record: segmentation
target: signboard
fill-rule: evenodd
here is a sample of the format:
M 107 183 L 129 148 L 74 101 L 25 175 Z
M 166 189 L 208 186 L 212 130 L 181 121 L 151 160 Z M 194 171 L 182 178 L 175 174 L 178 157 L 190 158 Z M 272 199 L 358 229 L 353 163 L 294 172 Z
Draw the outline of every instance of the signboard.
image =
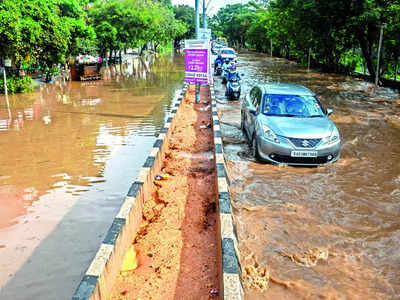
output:
M 211 29 L 205 28 L 199 28 L 199 39 L 210 40 L 211 40 Z
M 11 61 L 11 59 L 4 59 L 4 66 L 7 67 L 11 67 L 12 66 Z
M 210 44 L 209 40 L 185 40 L 185 81 L 192 84 L 197 83 L 201 83 L 206 84 L 211 83 L 211 71 L 210 48 Z

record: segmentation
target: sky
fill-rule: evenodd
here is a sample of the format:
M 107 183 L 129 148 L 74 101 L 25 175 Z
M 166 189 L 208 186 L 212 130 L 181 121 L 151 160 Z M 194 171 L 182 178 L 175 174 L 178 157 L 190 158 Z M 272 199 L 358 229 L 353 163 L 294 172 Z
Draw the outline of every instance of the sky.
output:
M 219 9 L 229 4 L 233 4 L 242 3 L 244 4 L 248 2 L 248 0 L 211 0 L 210 4 L 209 5 L 207 13 L 210 16 L 216 14 Z M 172 4 L 176 5 L 180 4 L 184 4 L 189 5 L 193 7 L 195 7 L 195 0 L 172 0 Z M 202 10 L 203 0 L 199 0 L 199 4 L 200 12 L 202 12 Z M 206 0 L 206 4 L 210 1 L 210 0 Z

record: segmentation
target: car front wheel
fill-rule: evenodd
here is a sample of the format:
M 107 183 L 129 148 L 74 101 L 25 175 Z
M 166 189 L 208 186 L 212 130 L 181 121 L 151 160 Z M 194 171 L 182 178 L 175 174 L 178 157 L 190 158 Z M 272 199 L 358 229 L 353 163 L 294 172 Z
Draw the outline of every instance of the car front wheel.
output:
M 264 161 L 259 154 L 259 151 L 257 141 L 255 136 L 254 134 L 252 139 L 251 146 L 251 154 L 256 160 L 260 162 L 264 162 Z
M 245 123 L 244 114 L 242 111 L 241 116 L 241 129 L 245 136 L 247 137 L 247 135 L 245 127 L 245 125 L 244 121 Z

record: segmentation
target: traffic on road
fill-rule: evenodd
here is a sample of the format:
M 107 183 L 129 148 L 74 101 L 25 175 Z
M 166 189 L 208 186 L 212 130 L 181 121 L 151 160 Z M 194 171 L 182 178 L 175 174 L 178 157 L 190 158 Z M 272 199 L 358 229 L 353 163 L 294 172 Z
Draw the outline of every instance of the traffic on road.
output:
M 398 125 L 390 120 L 400 113 L 399 92 L 349 77 L 309 70 L 291 61 L 250 52 L 238 54 L 236 68 L 243 74 L 241 82 L 242 93 L 239 100 L 232 100 L 225 96 L 226 86 L 218 75 L 213 76 L 224 144 L 224 150 L 238 236 L 243 285 L 247 299 L 314 299 L 319 297 L 345 299 L 363 298 L 374 299 L 397 299 L 400 295 L 400 268 L 397 251 L 400 235 L 398 214 L 400 210 L 400 133 Z M 302 112 L 289 111 L 289 100 L 294 100 L 294 109 L 304 105 Z M 294 166 L 300 161 L 312 166 Z M 324 147 L 332 151 L 319 155 Z M 250 101 L 259 99 L 258 108 Z M 289 148 L 281 154 L 278 147 Z

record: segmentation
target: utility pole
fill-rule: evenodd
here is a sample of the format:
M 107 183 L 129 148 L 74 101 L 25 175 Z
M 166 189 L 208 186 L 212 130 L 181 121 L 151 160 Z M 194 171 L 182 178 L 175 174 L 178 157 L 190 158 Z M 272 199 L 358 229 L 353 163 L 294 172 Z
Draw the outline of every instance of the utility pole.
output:
M 206 5 L 205 1 L 207 0 L 203 0 L 203 28 L 206 29 L 207 29 L 207 20 L 206 9 Z
M 196 39 L 199 39 L 199 22 L 200 24 L 199 15 L 199 0 L 195 0 L 195 35 Z
M 199 27 L 200 23 L 199 14 L 199 0 L 195 0 L 195 32 L 196 38 L 198 41 L 199 37 Z M 200 93 L 200 85 L 197 81 L 195 85 L 195 103 L 199 103 Z
M 382 43 L 383 33 L 383 29 L 385 25 L 386 24 L 381 24 L 380 33 L 380 35 L 378 49 L 377 63 L 377 67 L 375 77 L 375 85 L 378 85 L 379 77 L 380 58 L 380 55 Z

